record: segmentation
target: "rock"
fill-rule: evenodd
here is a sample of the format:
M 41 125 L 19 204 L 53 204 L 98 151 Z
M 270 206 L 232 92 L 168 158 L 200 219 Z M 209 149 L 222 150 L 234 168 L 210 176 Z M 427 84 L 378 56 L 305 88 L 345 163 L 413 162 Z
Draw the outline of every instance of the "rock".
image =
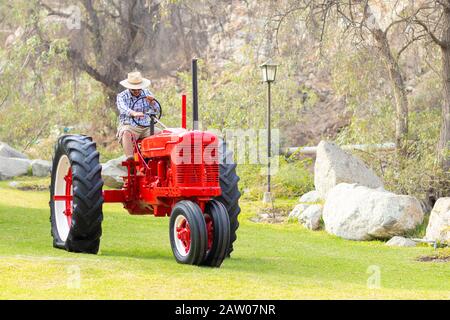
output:
M 333 143 L 321 141 L 317 148 L 317 154 L 314 169 L 314 181 L 316 190 L 318 191 L 321 197 L 325 199 L 329 190 L 340 183 L 355 183 L 372 188 L 383 188 L 383 182 L 371 169 L 367 167 L 363 161 L 347 153 Z
M 108 187 L 120 189 L 123 185 L 123 181 L 122 177 L 127 175 L 127 169 L 120 164 L 127 159 L 123 156 L 118 158 L 110 160 L 102 165 L 102 177 L 104 181 L 104 185 L 108 186 Z
M 416 246 L 416 242 L 410 239 L 399 236 L 395 236 L 389 240 L 386 244 L 388 246 L 407 247 L 414 247 Z
M 253 217 L 252 216 L 249 220 L 256 223 L 280 223 L 284 222 L 284 220 L 282 216 L 265 213 L 258 213 L 257 216 Z
M 297 220 L 300 216 L 305 211 L 311 206 L 317 203 L 322 200 L 321 199 L 318 192 L 314 190 L 309 192 L 308 192 L 301 196 L 299 200 L 300 204 L 296 205 L 292 211 L 290 213 L 288 217 L 289 220 Z
M 8 183 L 9 186 L 13 188 L 18 188 L 20 185 L 20 183 L 16 181 L 12 181 Z
M 0 156 L 2 157 L 11 158 L 15 158 L 28 159 L 28 157 L 22 153 L 14 149 L 7 144 L 3 142 L 0 142 Z
M 18 158 L 8 158 L 0 156 L 0 180 L 5 180 L 9 179 L 13 177 L 25 175 L 27 174 L 30 167 L 30 160 Z
M 301 213 L 307 209 L 310 205 L 306 204 L 299 204 L 294 207 L 294 208 L 290 213 L 288 216 L 289 221 L 290 220 L 294 220 L 298 219 Z
M 357 240 L 386 239 L 396 235 L 401 235 L 408 231 L 412 230 L 423 221 L 424 214 L 418 200 L 414 197 L 403 195 L 399 195 L 383 190 L 377 190 L 355 184 L 341 183 L 330 190 L 324 206 L 323 217 L 326 231 L 330 233 L 346 239 Z
M 323 208 L 322 205 L 315 204 L 311 205 L 299 215 L 298 221 L 304 225 L 309 229 L 314 230 L 318 230 L 320 227 L 320 219 L 322 216 L 322 212 Z
M 422 200 L 424 199 L 419 200 L 421 204 L 423 210 L 425 214 L 430 213 L 432 213 L 431 212 L 433 208 L 430 202 L 431 202 L 431 199 L 427 198 L 429 199 Z
M 49 161 L 37 159 L 38 160 L 32 160 L 31 163 L 32 172 L 33 176 L 40 177 L 45 177 L 49 175 L 50 175 L 52 168 L 52 163 Z
M 439 198 L 436 202 L 431 212 L 428 225 L 426 231 L 425 240 L 436 241 L 440 243 L 450 243 L 450 197 L 446 197 L 444 198 Z
M 320 196 L 319 192 L 315 190 L 313 190 L 302 195 L 299 200 L 300 203 L 305 203 L 314 204 L 319 202 L 323 199 Z

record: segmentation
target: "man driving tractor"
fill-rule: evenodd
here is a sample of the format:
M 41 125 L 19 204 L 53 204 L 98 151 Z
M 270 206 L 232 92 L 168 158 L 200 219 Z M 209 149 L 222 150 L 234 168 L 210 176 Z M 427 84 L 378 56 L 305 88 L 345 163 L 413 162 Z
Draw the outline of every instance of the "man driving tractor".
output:
M 160 112 L 160 107 L 150 91 L 146 88 L 150 85 L 151 81 L 143 77 L 139 71 L 128 73 L 128 78 L 119 83 L 127 89 L 117 94 L 117 107 L 119 111 L 119 125 L 117 133 L 117 137 L 123 148 L 127 160 L 133 160 L 134 154 L 133 140 L 141 139 L 150 136 L 150 126 L 151 118 L 145 114 L 150 110 L 156 112 Z M 159 130 L 155 128 L 155 134 Z
M 182 98 L 182 128 L 166 128 L 159 120 L 162 114 L 162 107 L 147 88 L 151 82 L 138 72 L 131 72 L 121 84 L 127 89 L 117 95 L 117 106 L 120 113 L 120 123 L 117 134 L 128 160 L 121 162 L 126 171 L 122 176 L 123 184 L 120 189 L 103 190 L 104 183 L 99 153 L 92 137 L 80 134 L 61 135 L 56 142 L 50 190 L 50 221 L 54 247 L 69 251 L 97 254 L 100 247 L 104 203 L 122 203 L 124 208 L 132 215 L 153 215 L 157 217 L 170 216 L 169 231 L 170 244 L 176 261 L 185 264 L 219 267 L 227 256 L 232 252 L 238 226 L 240 192 L 232 150 L 227 150 L 224 142 L 212 132 L 186 129 L 185 119 L 186 99 Z M 198 120 L 197 60 L 193 59 L 193 110 L 192 117 L 194 125 Z M 153 137 L 156 122 L 166 129 Z M 136 146 L 136 139 L 142 142 Z

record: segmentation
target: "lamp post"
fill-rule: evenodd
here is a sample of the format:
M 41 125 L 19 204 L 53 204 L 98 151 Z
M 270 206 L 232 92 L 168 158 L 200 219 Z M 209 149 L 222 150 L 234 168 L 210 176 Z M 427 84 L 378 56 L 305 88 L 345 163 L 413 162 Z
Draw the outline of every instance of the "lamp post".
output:
M 262 80 L 267 83 L 268 87 L 267 94 L 268 105 L 267 112 L 267 127 L 268 131 L 267 138 L 268 136 L 267 143 L 267 155 L 268 159 L 267 168 L 267 190 L 264 194 L 263 201 L 265 203 L 272 203 L 271 189 L 270 172 L 271 148 L 271 125 L 270 127 L 271 119 L 271 83 L 275 81 L 277 68 L 278 64 L 274 63 L 270 58 L 267 62 L 263 63 L 260 67 L 262 71 Z

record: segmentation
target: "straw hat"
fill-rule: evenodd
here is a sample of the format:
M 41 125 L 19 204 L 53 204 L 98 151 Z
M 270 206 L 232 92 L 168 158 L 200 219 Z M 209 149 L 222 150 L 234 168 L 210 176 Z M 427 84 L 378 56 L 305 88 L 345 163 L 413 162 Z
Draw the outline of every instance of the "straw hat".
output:
M 132 72 L 128 73 L 128 77 L 124 80 L 119 83 L 126 88 L 131 89 L 143 89 L 147 87 L 151 84 L 151 80 L 142 77 L 141 73 L 138 71 L 134 71 L 136 72 Z

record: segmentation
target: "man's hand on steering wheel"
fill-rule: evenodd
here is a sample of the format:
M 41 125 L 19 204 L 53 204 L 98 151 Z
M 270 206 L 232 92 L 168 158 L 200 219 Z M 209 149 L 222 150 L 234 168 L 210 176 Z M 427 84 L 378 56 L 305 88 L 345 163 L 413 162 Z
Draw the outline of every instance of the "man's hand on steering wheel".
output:
M 132 111 L 130 115 L 134 118 L 141 118 L 145 117 L 145 114 L 142 112 Z M 148 103 L 152 105 L 155 105 L 155 101 L 156 101 L 154 97 L 152 96 L 145 96 L 145 101 L 146 99 Z
M 143 118 L 145 116 L 143 112 L 141 112 L 131 111 L 131 117 L 136 118 Z
M 142 127 L 150 127 L 150 125 L 142 125 L 135 120 L 137 119 L 141 119 L 144 117 L 148 116 L 151 118 L 150 121 L 153 125 L 154 124 L 161 118 L 162 114 L 162 109 L 161 105 L 154 97 L 150 96 L 139 97 L 136 101 L 135 100 L 131 108 L 133 111 L 130 114 L 134 123 Z M 152 110 L 150 110 L 146 112 L 138 112 L 133 110 L 135 106 L 138 101 L 144 100 L 144 99 L 152 105 L 156 107 L 157 106 L 158 111 Z
M 147 96 L 145 97 L 148 102 L 153 105 L 154 105 L 155 98 L 151 96 Z

